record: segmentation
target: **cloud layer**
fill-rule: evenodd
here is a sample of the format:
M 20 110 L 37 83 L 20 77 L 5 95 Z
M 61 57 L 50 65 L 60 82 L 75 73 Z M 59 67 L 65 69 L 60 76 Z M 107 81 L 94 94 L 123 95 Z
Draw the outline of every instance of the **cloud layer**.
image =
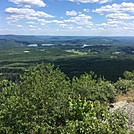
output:
M 94 12 L 104 14 L 102 13 L 111 12 L 130 12 L 134 13 L 134 3 L 128 2 L 130 3 L 124 2 L 120 4 L 113 3 L 115 4 L 103 6 L 95 10 L 94 11 Z
M 17 4 L 21 5 L 25 5 L 34 6 L 32 5 L 36 6 L 43 7 L 47 5 L 42 1 L 44 0 L 9 0 L 9 1 L 14 3 Z
M 8 4 L 3 11 L 5 18 L 0 17 L 0 22 L 3 26 L 7 27 L 2 31 L 6 32 L 6 28 L 9 33 L 15 32 L 15 30 L 19 29 L 16 33 L 20 31 L 24 33 L 30 32 L 33 34 L 37 33 L 44 34 L 52 34 L 54 33 L 62 35 L 109 35 L 124 34 L 128 33 L 134 35 L 134 2 L 124 2 L 124 0 L 119 0 L 123 2 L 113 2 L 116 0 L 60 0 L 56 0 L 58 1 L 52 0 L 16 0 L 8 0 Z M 2 30 L 2 25 L 1 28 Z
M 104 3 L 111 2 L 111 0 L 68 0 L 72 2 L 83 3 L 98 3 L 96 2 L 103 4 Z
M 30 19 L 33 20 L 31 19 L 36 20 L 39 18 L 51 18 L 55 17 L 42 11 L 35 11 L 34 9 L 24 8 L 14 8 L 10 7 L 5 9 L 5 13 L 12 15 L 6 19 L 8 19 L 14 21 L 20 20 L 23 19 Z
M 76 16 L 77 14 L 77 12 L 73 10 L 71 11 L 66 11 L 66 15 L 69 16 Z

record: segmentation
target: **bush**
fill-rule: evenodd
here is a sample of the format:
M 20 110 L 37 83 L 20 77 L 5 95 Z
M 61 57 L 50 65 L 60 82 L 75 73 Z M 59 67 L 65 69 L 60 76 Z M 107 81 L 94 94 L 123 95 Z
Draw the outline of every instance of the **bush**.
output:
M 120 78 L 119 79 L 115 84 L 116 90 L 117 88 L 117 93 L 120 94 L 122 93 L 125 94 L 129 91 L 132 90 L 134 90 L 134 71 L 130 72 L 126 71 L 124 73 L 124 79 Z
M 127 120 L 126 115 L 119 111 L 116 111 L 112 113 L 109 112 L 107 108 L 101 105 L 100 102 L 96 101 L 95 102 L 89 101 L 88 102 L 85 98 L 84 100 L 79 97 L 78 99 L 73 101 L 72 99 L 69 100 L 69 104 L 68 117 L 66 123 L 66 127 L 65 132 L 69 134 L 128 134 L 127 126 L 126 124 Z
M 72 83 L 72 88 L 75 93 L 76 96 L 77 94 L 76 99 L 79 95 L 84 98 L 85 98 L 86 96 L 87 100 L 91 100 L 93 101 L 98 100 L 102 102 L 113 102 L 113 99 L 114 101 L 116 95 L 116 91 L 114 86 L 111 82 L 107 81 L 106 80 L 101 78 L 97 78 L 97 76 L 93 73 L 91 72 L 90 74 L 86 74 L 82 75 L 79 79 L 76 77 L 73 78 Z
M 0 90 L 1 88 L 0 97 L 0 133 L 3 134 L 127 134 L 126 118 L 122 113 L 116 112 L 112 114 L 108 111 L 106 107 L 102 106 L 99 101 L 90 101 L 96 99 L 102 101 L 107 101 L 114 98 L 115 94 L 115 90 L 113 85 L 109 82 L 102 79 L 97 79 L 91 74 L 86 74 L 81 76 L 80 79 L 74 78 L 71 85 L 70 80 L 60 70 L 49 64 L 45 66 L 46 65 L 41 64 L 34 67 L 29 68 L 28 72 L 25 75 L 21 76 L 21 79 L 19 83 L 15 83 L 10 81 L 4 80 L 0 82 Z M 86 95 L 82 93 L 86 91 Z
M 134 71 L 130 72 L 129 71 L 125 71 L 123 75 L 125 79 L 130 80 L 134 80 Z
M 64 120 L 64 113 L 66 108 L 68 96 L 68 93 L 70 93 L 70 82 L 66 77 L 64 73 L 63 73 L 58 69 L 54 69 L 54 66 L 50 65 L 45 66 L 43 65 L 38 65 L 34 67 L 29 68 L 29 71 L 25 75 L 21 77 L 21 81 L 18 83 L 14 83 L 6 81 L 6 84 L 3 80 L 1 87 L 3 85 L 2 91 L 0 93 L 0 131 L 1 133 L 12 134 L 18 134 L 22 133 L 26 134 L 32 131 L 38 132 L 42 132 L 49 128 L 50 127 L 57 125 L 57 121 L 60 125 L 60 118 L 59 120 L 57 119 L 61 117 L 59 116 L 63 116 L 62 123 Z

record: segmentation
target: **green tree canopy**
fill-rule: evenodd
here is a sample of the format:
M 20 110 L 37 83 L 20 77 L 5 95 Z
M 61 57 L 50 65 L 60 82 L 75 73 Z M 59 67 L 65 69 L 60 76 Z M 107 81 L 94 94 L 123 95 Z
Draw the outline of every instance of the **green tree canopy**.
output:
M 98 100 L 102 102 L 112 102 L 114 100 L 116 93 L 116 91 L 114 85 L 110 82 L 101 77 L 97 78 L 97 74 L 96 76 L 92 71 L 90 74 L 85 73 L 85 74 L 80 76 L 80 78 L 74 77 L 72 81 L 72 87 L 74 91 L 78 98 L 78 95 L 80 95 L 85 98 L 85 97 L 89 100 L 96 101 L 94 100 Z
M 118 112 L 110 113 L 106 107 L 102 106 L 100 102 L 95 100 L 101 100 L 105 101 L 109 100 L 110 95 L 115 93 L 113 85 L 109 82 L 102 79 L 98 79 L 94 78 L 92 74 L 87 74 L 83 75 L 79 78 L 73 78 L 72 82 L 68 79 L 64 73 L 63 73 L 57 68 L 50 64 L 46 65 L 43 64 L 32 67 L 30 67 L 26 74 L 22 75 L 18 84 L 7 80 L 0 81 L 0 133 L 3 134 L 127 134 L 126 117 Z M 86 91 L 86 94 L 83 93 Z

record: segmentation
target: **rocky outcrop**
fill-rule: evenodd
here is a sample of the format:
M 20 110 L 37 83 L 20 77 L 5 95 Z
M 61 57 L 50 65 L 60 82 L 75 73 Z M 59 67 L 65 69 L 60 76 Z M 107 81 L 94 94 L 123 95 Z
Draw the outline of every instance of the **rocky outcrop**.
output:
M 118 101 L 120 102 L 113 103 L 111 108 L 110 109 L 111 112 L 117 110 L 118 109 L 124 111 L 128 116 L 128 126 L 131 131 L 134 131 L 134 102 L 122 101 Z

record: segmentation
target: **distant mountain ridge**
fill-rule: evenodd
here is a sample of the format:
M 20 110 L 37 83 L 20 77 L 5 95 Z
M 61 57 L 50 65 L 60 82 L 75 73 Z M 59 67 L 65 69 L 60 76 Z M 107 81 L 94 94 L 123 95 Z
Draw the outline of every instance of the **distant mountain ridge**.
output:
M 65 44 L 63 43 L 67 44 L 72 45 L 70 44 L 74 45 L 73 44 L 77 45 L 81 44 L 82 45 L 87 44 L 100 45 L 104 44 L 121 45 L 129 45 L 134 46 L 134 37 L 129 36 L 124 37 L 120 36 L 115 37 L 113 36 L 109 37 L 111 36 L 48 36 L 32 35 L 0 35 L 0 40 L 5 40 L 9 41 L 9 40 L 11 41 L 12 40 L 16 42 L 17 43 L 23 43 L 27 45 L 27 44 L 36 43 L 42 43 L 59 44 Z

